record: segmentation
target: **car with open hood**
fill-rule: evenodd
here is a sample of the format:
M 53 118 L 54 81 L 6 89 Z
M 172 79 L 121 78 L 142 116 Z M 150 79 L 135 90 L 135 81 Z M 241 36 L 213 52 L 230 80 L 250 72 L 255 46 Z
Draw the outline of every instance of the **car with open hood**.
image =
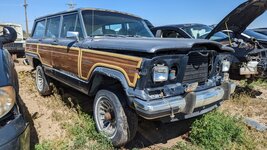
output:
M 267 0 L 250 0 L 243 3 L 236 8 L 229 14 L 219 23 L 213 28 L 209 26 L 201 24 L 189 24 L 169 25 L 157 27 L 151 29 L 156 37 L 169 38 L 183 38 L 204 39 L 208 39 L 216 41 L 231 47 L 235 49 L 232 59 L 232 63 L 230 72 L 231 78 L 236 79 L 248 78 L 255 77 L 260 77 L 267 78 L 267 60 L 266 53 L 267 51 L 264 47 L 265 41 L 258 41 L 254 38 L 246 38 L 242 37 L 242 34 L 251 23 L 258 17 L 264 13 L 267 8 Z M 226 31 L 224 30 L 231 31 L 231 37 L 229 32 L 225 34 L 220 31 Z
M 247 29 L 242 33 L 241 33 L 239 38 L 244 40 L 245 41 L 251 41 L 255 43 L 258 42 L 257 45 L 260 47 L 258 48 L 264 49 L 262 48 L 267 48 L 267 36 L 263 34 L 257 32 L 251 29 Z M 228 36 L 232 39 L 234 39 L 235 35 L 234 37 L 233 31 L 229 30 L 222 30 L 224 31 L 220 31 L 226 34 L 225 36 L 229 37 Z
M 50 95 L 52 91 L 51 83 L 55 80 L 94 98 L 93 107 L 93 114 L 96 125 L 98 131 L 105 134 L 112 142 L 114 146 L 120 146 L 125 144 L 131 140 L 135 135 L 137 130 L 139 117 L 149 120 L 159 120 L 165 122 L 169 122 L 176 121 L 193 117 L 206 113 L 216 108 L 233 93 L 235 89 L 235 85 L 229 81 L 229 76 L 228 72 L 230 65 L 229 56 L 234 50 L 219 43 L 207 40 L 187 39 L 182 40 L 178 39 L 169 39 L 155 38 L 142 18 L 129 14 L 110 10 L 96 9 L 88 9 L 84 8 L 75 10 L 58 13 L 41 17 L 35 20 L 31 37 L 26 41 L 26 56 L 30 64 L 36 71 L 36 85 L 38 92 L 42 95 Z
M 267 36 L 267 28 L 255 28 L 257 29 L 253 29 L 253 31 L 263 34 Z
M 24 116 L 19 98 L 19 88 L 17 74 L 14 67 L 13 61 L 8 51 L 2 47 L 4 46 L 2 45 L 12 42 L 16 40 L 17 34 L 14 29 L 10 27 L 5 26 L 1 29 L 3 29 L 3 35 L 0 36 L 0 150 L 30 150 L 30 135 L 28 123 L 25 120 L 25 116 Z

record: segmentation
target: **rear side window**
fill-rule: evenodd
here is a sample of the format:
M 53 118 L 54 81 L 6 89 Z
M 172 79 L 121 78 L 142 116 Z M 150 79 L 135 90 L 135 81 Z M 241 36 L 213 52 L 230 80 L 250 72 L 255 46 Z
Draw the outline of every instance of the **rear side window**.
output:
M 75 31 L 75 27 L 77 15 L 75 14 L 70 14 L 72 15 L 67 15 L 63 16 L 63 22 L 62 26 L 61 35 L 60 37 L 63 38 L 65 38 L 67 34 L 68 31 Z
M 60 21 L 60 17 L 54 17 L 56 18 L 51 18 L 47 19 L 47 23 L 46 34 L 46 38 L 58 38 L 59 34 Z
M 35 29 L 32 37 L 35 38 L 43 38 L 45 34 L 45 20 L 41 21 L 40 21 L 36 23 Z

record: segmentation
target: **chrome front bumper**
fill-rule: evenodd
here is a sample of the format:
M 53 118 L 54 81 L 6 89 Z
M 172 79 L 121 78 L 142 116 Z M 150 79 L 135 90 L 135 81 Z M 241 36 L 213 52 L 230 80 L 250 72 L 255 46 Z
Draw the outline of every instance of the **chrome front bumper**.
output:
M 146 101 L 139 99 L 135 98 L 134 101 L 134 105 L 136 110 L 139 115 L 146 119 L 156 119 L 168 116 L 172 116 L 175 114 L 180 113 L 189 114 L 193 113 L 196 108 L 200 108 L 229 98 L 229 95 L 233 93 L 235 91 L 236 85 L 233 83 L 224 83 L 224 86 L 220 86 L 209 89 L 204 91 L 188 93 L 186 96 L 178 96 L 151 101 Z

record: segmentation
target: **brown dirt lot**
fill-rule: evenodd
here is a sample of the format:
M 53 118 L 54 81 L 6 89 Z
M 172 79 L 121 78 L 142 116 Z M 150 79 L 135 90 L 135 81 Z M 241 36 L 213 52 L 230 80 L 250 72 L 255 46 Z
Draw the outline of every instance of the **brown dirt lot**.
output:
M 21 59 L 16 65 L 16 69 L 19 75 L 20 90 L 20 94 L 22 101 L 25 105 L 26 111 L 28 115 L 28 118 L 31 124 L 31 133 L 32 147 L 34 150 L 34 144 L 43 143 L 47 141 L 58 141 L 59 145 L 63 142 L 72 143 L 72 139 L 69 138 L 69 134 L 66 128 L 66 124 L 71 124 L 80 119 L 77 110 L 77 104 L 85 112 L 90 114 L 90 108 L 86 106 L 90 104 L 90 97 L 81 96 L 76 92 L 65 87 L 62 87 L 63 91 L 59 90 L 54 93 L 60 93 L 47 97 L 43 97 L 38 94 L 35 85 L 34 78 L 35 74 L 31 71 L 31 67 L 23 65 Z M 123 149 L 131 149 L 135 148 L 142 149 L 154 149 L 171 148 L 176 145 L 178 141 L 183 141 L 183 136 L 189 132 L 191 123 L 196 119 L 192 119 L 188 120 L 167 124 L 156 122 L 143 121 L 140 125 L 137 135 L 132 142 L 125 146 Z M 230 114 L 235 115 L 252 118 L 267 125 L 267 95 L 266 97 L 267 91 L 263 88 L 256 89 L 256 91 L 263 91 L 254 95 L 246 96 L 246 89 L 242 87 L 238 90 L 242 91 L 231 100 L 225 102 L 220 109 L 220 110 Z M 267 147 L 267 133 L 259 133 L 253 130 L 250 136 L 258 136 L 258 140 L 262 143 L 256 148 L 263 149 Z M 83 102 L 79 102 L 82 98 Z

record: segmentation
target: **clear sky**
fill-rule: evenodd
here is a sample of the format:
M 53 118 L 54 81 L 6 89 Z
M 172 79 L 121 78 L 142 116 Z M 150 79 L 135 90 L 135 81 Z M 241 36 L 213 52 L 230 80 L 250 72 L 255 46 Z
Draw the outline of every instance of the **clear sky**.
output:
M 72 1 L 78 5 L 75 7 L 85 7 L 100 8 L 116 10 L 131 13 L 137 15 L 141 17 L 149 20 L 155 25 L 173 24 L 184 23 L 202 23 L 210 25 L 218 23 L 222 19 L 235 8 L 246 0 L 74 0 Z M 71 0 L 27 0 L 29 5 L 28 9 L 29 25 L 30 31 L 33 24 L 34 18 L 42 16 L 53 13 L 69 9 L 66 4 L 71 2 Z M 21 25 L 25 26 L 25 21 L 23 3 L 24 0 L 1 0 L 0 18 L 0 22 L 9 22 L 23 24 Z M 267 27 L 267 13 L 264 14 L 254 21 L 250 27 Z

